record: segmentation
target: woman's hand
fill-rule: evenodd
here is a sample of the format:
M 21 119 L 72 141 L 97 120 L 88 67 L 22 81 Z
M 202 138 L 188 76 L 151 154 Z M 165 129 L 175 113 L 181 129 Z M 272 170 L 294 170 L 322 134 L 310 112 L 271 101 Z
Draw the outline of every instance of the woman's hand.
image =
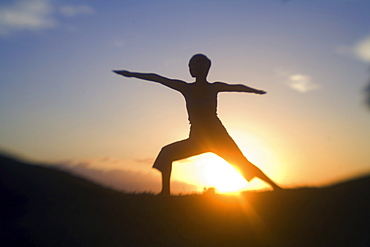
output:
M 261 94 L 266 94 L 266 91 L 260 90 L 255 90 L 255 92 L 253 93 L 259 94 L 263 95 Z
M 132 73 L 128 71 L 124 70 L 113 70 L 113 72 L 126 77 L 132 77 Z

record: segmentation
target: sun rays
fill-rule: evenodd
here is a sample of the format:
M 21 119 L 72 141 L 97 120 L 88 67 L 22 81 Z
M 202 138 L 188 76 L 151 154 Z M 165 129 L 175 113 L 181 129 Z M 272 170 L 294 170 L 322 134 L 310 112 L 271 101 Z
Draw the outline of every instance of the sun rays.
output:
M 218 192 L 223 193 L 235 193 L 241 190 L 246 188 L 248 184 L 241 174 L 229 164 L 225 161 L 217 156 L 209 154 L 205 159 L 205 163 L 202 170 L 205 179 L 210 186 L 215 188 Z

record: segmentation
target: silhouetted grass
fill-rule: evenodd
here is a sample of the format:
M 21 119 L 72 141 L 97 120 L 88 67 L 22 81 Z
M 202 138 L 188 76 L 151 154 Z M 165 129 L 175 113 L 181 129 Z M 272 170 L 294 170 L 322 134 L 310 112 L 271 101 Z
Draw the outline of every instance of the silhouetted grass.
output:
M 66 173 L 42 166 L 29 165 L 7 157 L 0 156 L 0 246 L 368 246 L 370 242 L 370 176 L 324 188 L 314 188 L 294 189 L 275 192 L 254 192 L 244 193 L 241 197 L 208 194 L 165 197 L 158 197 L 152 194 L 124 194 L 98 185 Z

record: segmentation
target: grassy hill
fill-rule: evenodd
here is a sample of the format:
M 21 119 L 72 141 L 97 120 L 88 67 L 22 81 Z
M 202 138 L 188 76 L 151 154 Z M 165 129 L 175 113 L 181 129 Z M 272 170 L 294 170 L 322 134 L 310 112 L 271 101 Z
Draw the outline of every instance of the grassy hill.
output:
M 217 195 L 196 195 L 161 197 L 148 194 L 125 194 L 111 190 L 64 172 L 42 166 L 27 164 L 5 156 L 0 156 L 0 246 L 356 246 L 365 247 L 370 245 L 370 177 L 365 177 L 324 188 L 310 188 L 287 190 L 276 192 L 248 192 L 239 197 Z

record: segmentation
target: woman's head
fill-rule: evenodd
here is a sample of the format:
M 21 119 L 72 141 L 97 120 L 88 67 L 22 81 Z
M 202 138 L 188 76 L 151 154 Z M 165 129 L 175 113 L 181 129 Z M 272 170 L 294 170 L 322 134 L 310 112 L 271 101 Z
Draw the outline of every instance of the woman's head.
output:
M 211 66 L 211 62 L 205 55 L 201 54 L 196 54 L 190 59 L 189 63 L 189 67 L 190 73 L 192 77 L 206 77 Z

